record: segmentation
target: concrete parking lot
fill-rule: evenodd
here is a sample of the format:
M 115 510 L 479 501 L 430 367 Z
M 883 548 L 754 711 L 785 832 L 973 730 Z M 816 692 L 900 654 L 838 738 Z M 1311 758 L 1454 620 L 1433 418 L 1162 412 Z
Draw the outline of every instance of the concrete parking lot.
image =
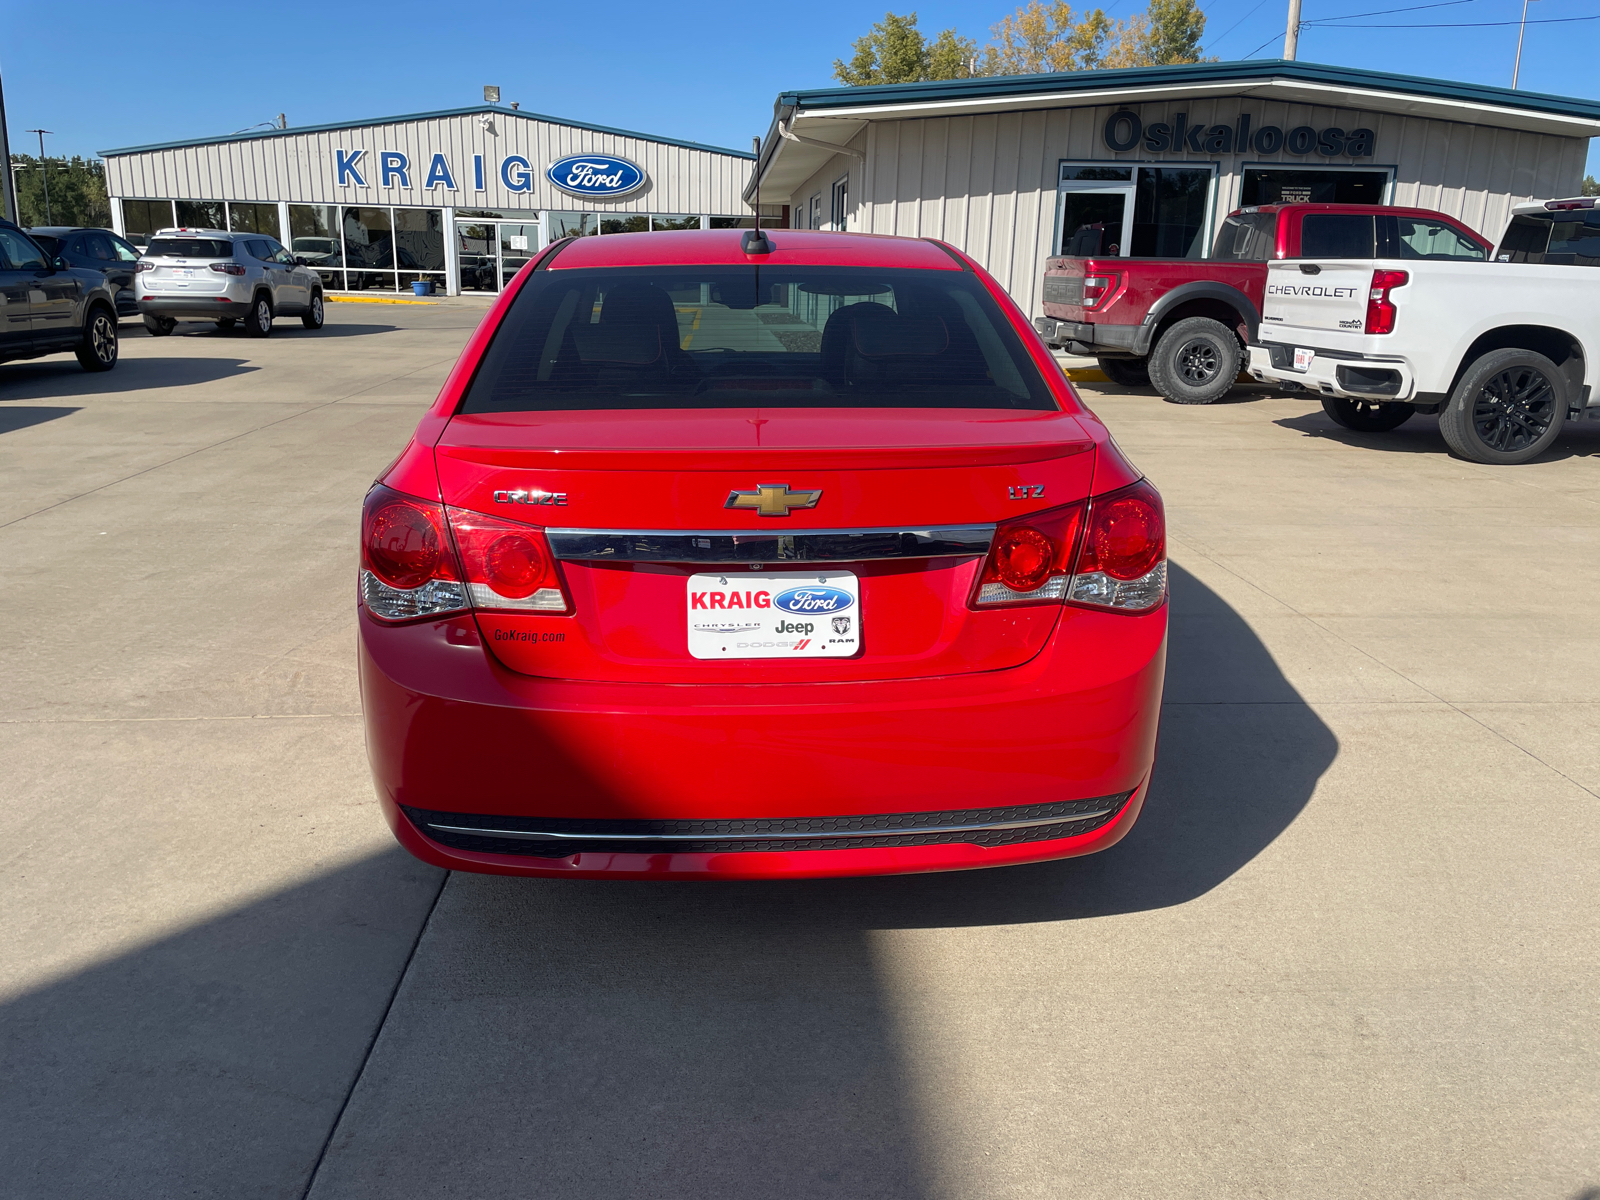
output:
M 534 882 L 442 873 L 409 860 L 382 827 L 365 769 L 354 662 L 354 561 L 359 500 L 438 388 L 483 306 L 334 304 L 320 334 L 284 321 L 266 342 L 201 330 L 155 340 L 129 325 L 118 369 L 90 377 L 68 356 L 0 367 L 1 745 L 0 1192 L 9 1197 L 1107 1197 L 1600 1197 L 1600 736 L 1600 423 L 1576 427 L 1538 464 L 1496 470 L 1451 460 L 1429 416 L 1382 436 L 1346 434 L 1309 401 L 1250 391 L 1205 409 L 1096 384 L 1085 395 L 1167 497 L 1174 585 L 1170 665 L 1157 780 L 1135 833 L 1107 854 L 1062 863 L 960 875 L 767 885 Z

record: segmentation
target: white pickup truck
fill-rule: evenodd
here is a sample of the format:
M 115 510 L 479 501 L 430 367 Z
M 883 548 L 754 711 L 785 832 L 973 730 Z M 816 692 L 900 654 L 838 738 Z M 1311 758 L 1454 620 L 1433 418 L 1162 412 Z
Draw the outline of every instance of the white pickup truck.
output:
M 1422 256 L 1376 260 L 1282 260 L 1270 262 L 1259 333 L 1249 348 L 1248 372 L 1254 379 L 1318 392 L 1331 419 L 1358 432 L 1393 429 L 1416 412 L 1439 413 L 1441 434 L 1454 454 L 1482 464 L 1516 464 L 1537 457 L 1557 439 L 1567 419 L 1600 418 L 1600 293 L 1600 277 L 1582 267 L 1527 263 L 1450 261 Z

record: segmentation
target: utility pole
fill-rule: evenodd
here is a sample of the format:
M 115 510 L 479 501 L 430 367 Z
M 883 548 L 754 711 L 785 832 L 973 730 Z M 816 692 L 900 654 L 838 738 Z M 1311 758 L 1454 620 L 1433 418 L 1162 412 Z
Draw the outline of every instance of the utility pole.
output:
M 1283 59 L 1293 61 L 1297 56 L 1298 34 L 1301 22 L 1301 0 L 1289 0 L 1287 24 L 1284 44 Z
M 40 164 L 43 182 L 43 190 L 46 220 L 45 225 L 53 225 L 48 188 L 48 167 L 45 159 L 44 136 L 54 132 L 41 129 L 31 129 L 26 132 L 33 132 L 39 135 L 40 157 Z
M 3 208 L 0 213 L 13 223 L 18 223 L 18 211 L 15 192 L 15 175 L 11 164 L 3 97 L 3 86 L 0 86 L 0 164 L 3 164 L 4 180 L 0 184 L 0 193 L 3 193 Z
M 1530 0 L 1523 0 L 1522 13 L 1519 25 L 1519 33 L 1513 74 L 1512 89 L 1517 89 L 1520 70 L 1520 60 L 1522 52 L 1527 14 L 1527 7 Z

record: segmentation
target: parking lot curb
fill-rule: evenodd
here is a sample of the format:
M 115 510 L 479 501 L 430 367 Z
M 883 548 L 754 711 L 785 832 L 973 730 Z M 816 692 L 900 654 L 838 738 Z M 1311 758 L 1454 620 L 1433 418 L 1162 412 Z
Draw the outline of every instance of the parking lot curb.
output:
M 380 304 L 419 305 L 435 305 L 438 301 L 405 299 L 397 297 L 387 298 L 333 294 L 325 294 L 325 301 L 329 303 L 338 302 Z

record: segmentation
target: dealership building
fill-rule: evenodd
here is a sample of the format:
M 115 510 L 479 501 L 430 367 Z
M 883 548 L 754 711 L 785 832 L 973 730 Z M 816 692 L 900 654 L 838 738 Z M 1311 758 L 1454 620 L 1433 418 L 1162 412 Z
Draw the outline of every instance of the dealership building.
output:
M 1236 207 L 1293 200 L 1387 203 L 1439 209 L 1497 240 L 1515 204 L 1578 194 L 1590 138 L 1600 134 L 1600 102 L 1292 61 L 1246 61 L 781 93 L 759 157 L 762 224 L 944 238 L 994 272 L 1028 314 L 1038 316 L 1043 260 L 1056 253 L 1204 258 L 1222 217 Z M 314 264 L 331 288 L 409 290 L 414 280 L 429 279 L 451 291 L 496 291 L 538 248 L 562 236 L 751 225 L 757 182 L 753 154 L 485 105 L 379 120 L 262 131 L 103 152 L 114 224 L 136 243 L 164 225 L 202 226 L 271 233 Z
M 409 291 L 416 280 L 429 280 L 445 291 L 496 291 L 544 244 L 570 234 L 589 235 L 753 224 L 753 210 L 741 199 L 753 167 L 753 154 L 527 113 L 509 106 L 487 105 L 377 120 L 260 131 L 102 152 L 115 229 L 140 245 L 160 227 L 189 226 L 271 234 L 315 266 L 330 289 Z M 783 210 L 774 206 L 769 223 L 782 224 Z
M 1579 194 L 1590 137 L 1600 135 L 1600 102 L 1292 61 L 1216 63 L 781 93 L 760 158 L 761 199 L 787 204 L 797 226 L 940 238 L 971 254 L 998 278 L 1028 315 L 1038 315 L 1044 259 L 1056 253 L 1204 258 L 1222 217 L 1237 207 L 1287 201 L 1382 203 L 1440 209 L 1497 241 L 1515 204 Z

